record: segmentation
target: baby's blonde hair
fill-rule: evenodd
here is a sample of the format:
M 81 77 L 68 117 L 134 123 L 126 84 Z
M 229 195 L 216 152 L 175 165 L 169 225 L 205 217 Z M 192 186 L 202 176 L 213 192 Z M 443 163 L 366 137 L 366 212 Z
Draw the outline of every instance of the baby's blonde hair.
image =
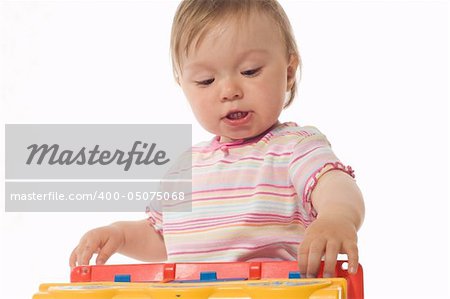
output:
M 236 18 L 241 21 L 253 11 L 264 12 L 274 20 L 278 27 L 286 46 L 288 59 L 292 55 L 298 60 L 300 69 L 301 61 L 298 49 L 290 23 L 286 14 L 280 4 L 275 0 L 183 0 L 179 6 L 174 17 L 171 35 L 171 45 L 170 43 L 172 62 L 174 75 L 177 81 L 180 75 L 181 69 L 181 61 L 184 54 L 187 58 L 191 44 L 195 41 L 195 48 L 199 45 L 206 33 L 214 26 L 221 21 Z M 295 80 L 290 90 L 289 98 L 285 103 L 284 108 L 288 107 L 292 102 L 295 96 L 297 88 L 297 84 Z

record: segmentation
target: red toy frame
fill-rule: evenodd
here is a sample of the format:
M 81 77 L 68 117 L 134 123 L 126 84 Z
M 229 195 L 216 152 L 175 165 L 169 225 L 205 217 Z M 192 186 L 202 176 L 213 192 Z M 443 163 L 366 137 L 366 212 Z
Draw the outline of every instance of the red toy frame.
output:
M 130 275 L 131 282 L 159 282 L 163 283 L 167 282 L 191 280 L 198 280 L 201 272 L 212 271 L 216 272 L 217 278 L 221 280 L 234 279 L 253 280 L 266 279 L 287 279 L 289 276 L 289 272 L 298 271 L 298 263 L 294 261 L 282 261 L 280 262 L 252 262 L 210 263 L 167 263 L 145 264 L 113 265 L 105 265 L 79 266 L 72 269 L 71 274 L 71 282 L 97 282 L 114 281 L 116 275 L 121 275 L 126 274 Z M 338 261 L 336 265 L 335 277 L 345 278 L 347 282 L 347 287 L 348 299 L 364 299 L 363 276 L 363 270 L 360 264 L 356 275 L 350 275 L 347 270 L 343 267 L 348 261 Z M 318 278 L 321 278 L 323 274 L 323 262 L 322 262 Z

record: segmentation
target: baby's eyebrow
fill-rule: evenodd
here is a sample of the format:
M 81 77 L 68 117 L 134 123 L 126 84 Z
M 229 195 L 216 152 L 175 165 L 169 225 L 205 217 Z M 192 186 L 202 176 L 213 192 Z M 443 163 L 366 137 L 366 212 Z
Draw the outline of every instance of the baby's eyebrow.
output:
M 238 55 L 238 57 L 243 58 L 244 58 L 249 55 L 254 54 L 262 54 L 266 55 L 270 52 L 266 49 L 261 49 L 257 48 L 255 49 L 251 49 L 244 51 Z
M 210 67 L 208 63 L 202 62 L 193 62 L 188 64 L 183 67 L 184 69 L 184 71 L 192 72 L 200 70 L 210 69 Z
M 211 70 L 211 65 L 207 62 L 203 61 L 199 60 L 201 61 L 196 61 L 190 62 L 183 66 L 184 72 L 195 72 L 205 70 Z M 269 54 L 269 52 L 267 49 L 259 48 L 255 48 L 253 49 L 249 49 L 241 52 L 236 55 L 236 62 L 240 62 L 245 59 L 249 56 L 252 55 L 265 56 Z

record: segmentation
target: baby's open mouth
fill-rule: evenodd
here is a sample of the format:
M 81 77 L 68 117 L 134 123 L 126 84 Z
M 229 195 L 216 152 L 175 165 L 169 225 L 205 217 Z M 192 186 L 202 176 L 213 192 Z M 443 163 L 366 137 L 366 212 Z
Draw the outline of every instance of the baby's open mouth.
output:
M 248 112 L 243 112 L 240 111 L 236 112 L 232 112 L 230 113 L 225 117 L 231 120 L 234 120 L 244 118 L 248 115 Z

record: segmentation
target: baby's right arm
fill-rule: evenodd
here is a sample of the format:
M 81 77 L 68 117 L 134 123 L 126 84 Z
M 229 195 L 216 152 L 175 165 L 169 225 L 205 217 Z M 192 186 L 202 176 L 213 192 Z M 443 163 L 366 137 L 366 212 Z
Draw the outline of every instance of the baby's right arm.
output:
M 165 261 L 167 256 L 163 237 L 149 224 L 147 220 L 141 220 L 139 221 L 123 221 L 114 223 L 108 226 L 100 227 L 89 231 L 80 239 L 79 243 L 74 249 L 70 257 L 70 267 L 74 267 L 78 265 L 88 265 L 94 253 L 97 253 L 96 264 L 104 264 L 109 258 L 113 254 L 117 252 L 139 260 L 150 262 L 159 261 Z

